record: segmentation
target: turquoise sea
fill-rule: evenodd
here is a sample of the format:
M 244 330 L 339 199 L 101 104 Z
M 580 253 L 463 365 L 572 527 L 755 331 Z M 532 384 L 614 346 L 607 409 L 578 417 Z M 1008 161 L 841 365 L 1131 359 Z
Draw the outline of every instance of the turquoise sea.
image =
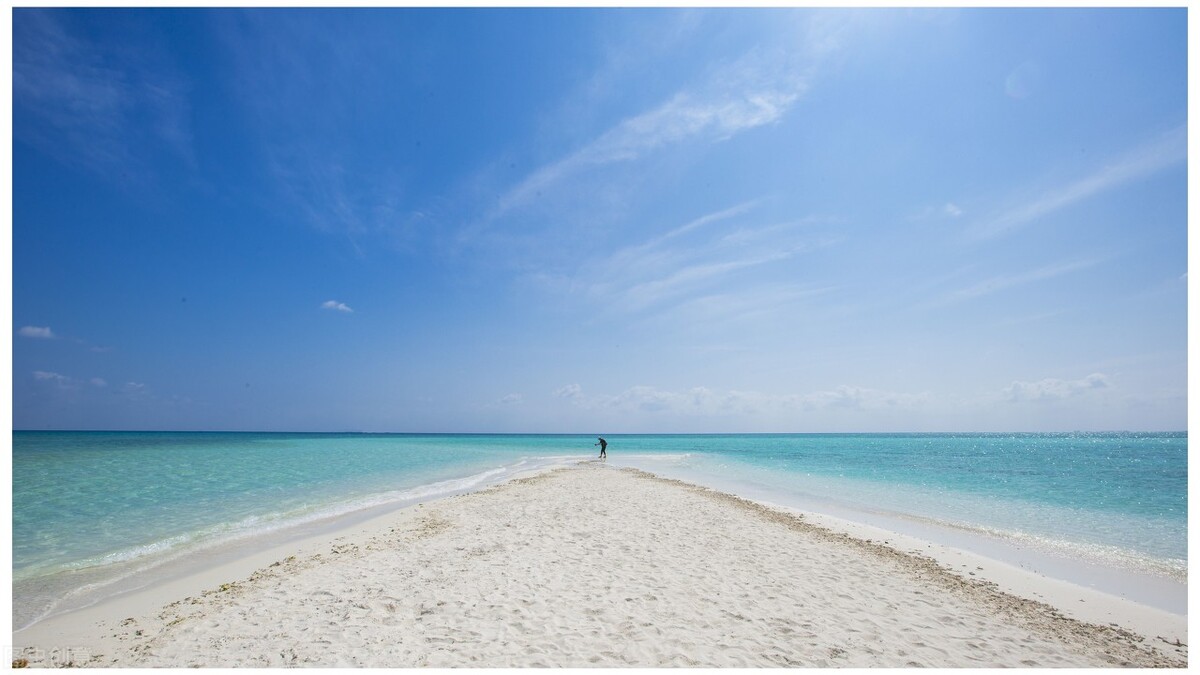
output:
M 281 540 L 339 520 L 484 487 L 527 470 L 595 457 L 594 436 L 101 432 L 13 432 L 13 628 L 147 583 L 183 561 L 198 561 L 222 551 L 248 550 L 273 537 Z M 986 434 L 609 435 L 609 465 L 636 467 L 760 500 L 914 532 L 925 537 L 996 545 L 1067 562 L 1063 569 L 1094 568 L 1161 579 L 1185 589 L 1187 569 L 1187 433 Z

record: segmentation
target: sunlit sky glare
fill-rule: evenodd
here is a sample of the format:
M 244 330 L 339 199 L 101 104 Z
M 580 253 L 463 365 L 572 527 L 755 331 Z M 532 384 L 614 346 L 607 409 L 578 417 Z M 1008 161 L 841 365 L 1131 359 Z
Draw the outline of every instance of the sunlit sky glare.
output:
M 628 432 L 1183 430 L 1187 425 L 1187 9 L 659 9 L 79 10 L 13 9 L 12 409 L 15 428 L 619 433 Z

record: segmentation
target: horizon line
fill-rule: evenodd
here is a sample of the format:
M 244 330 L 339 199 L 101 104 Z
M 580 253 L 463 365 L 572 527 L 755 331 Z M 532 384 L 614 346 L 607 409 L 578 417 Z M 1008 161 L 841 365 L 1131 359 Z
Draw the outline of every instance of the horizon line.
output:
M 312 434 L 335 435 L 422 435 L 469 436 L 595 436 L 590 432 L 555 432 L 539 431 L 517 432 L 455 431 L 422 431 L 288 430 L 188 429 L 14 429 L 12 433 L 186 433 L 241 434 Z M 1050 431 L 1016 430 L 948 430 L 934 431 L 922 430 L 900 431 L 715 431 L 701 432 L 673 431 L 647 432 L 613 432 L 604 434 L 612 436 L 742 436 L 765 435 L 886 435 L 905 434 L 909 435 L 932 434 L 1087 434 L 1105 433 L 1110 434 L 1135 433 L 1162 434 L 1188 433 L 1187 429 L 1067 429 Z

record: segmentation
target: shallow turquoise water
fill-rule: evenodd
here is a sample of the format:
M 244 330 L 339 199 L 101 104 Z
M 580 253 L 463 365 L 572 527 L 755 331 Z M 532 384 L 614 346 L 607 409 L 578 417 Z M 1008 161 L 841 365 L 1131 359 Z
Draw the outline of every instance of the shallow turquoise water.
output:
M 1187 433 L 1137 434 L 925 434 L 807 435 L 672 438 L 675 459 L 643 458 L 643 468 L 750 496 L 824 511 L 836 506 L 841 512 L 885 514 L 958 527 L 993 536 L 1039 543 L 1040 547 L 1095 562 L 1184 577 L 1187 569 Z
M 186 433 L 19 433 L 14 434 L 13 471 L 14 578 L 19 579 L 46 573 L 122 561 L 232 534 L 285 526 L 296 521 L 345 512 L 391 499 L 399 500 L 415 489 L 449 481 L 468 486 L 501 467 L 517 465 L 524 456 L 539 455 L 513 438 L 300 434 Z M 543 438 L 538 450 L 551 448 Z
M 13 433 L 13 543 L 14 615 L 38 616 L 74 584 L 103 584 L 106 575 L 127 574 L 208 546 L 384 504 L 404 504 L 494 483 L 522 470 L 594 457 L 593 436 L 42 432 Z M 1036 539 L 1076 556 L 1187 573 L 1187 433 L 1114 434 L 955 434 L 608 436 L 610 464 L 628 465 L 774 501 L 917 518 L 1006 537 Z

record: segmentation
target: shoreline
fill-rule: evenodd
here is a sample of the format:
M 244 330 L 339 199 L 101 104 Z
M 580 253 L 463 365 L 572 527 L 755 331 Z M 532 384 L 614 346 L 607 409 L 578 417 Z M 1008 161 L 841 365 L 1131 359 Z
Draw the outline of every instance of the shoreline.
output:
M 732 481 L 710 474 L 676 470 L 670 466 L 644 468 L 631 462 L 619 465 L 647 471 L 792 512 L 825 516 L 832 523 L 845 523 L 848 528 L 862 527 L 903 535 L 935 546 L 967 552 L 983 558 L 1023 569 L 1039 577 L 1045 577 L 1159 609 L 1171 614 L 1187 614 L 1187 574 L 1186 565 L 1181 573 L 1166 563 L 1155 560 L 1148 565 L 1131 565 L 1124 561 L 1086 557 L 1074 551 L 1065 551 L 1058 547 L 1049 548 L 1035 537 L 1008 537 L 981 527 L 964 526 L 941 519 L 836 502 L 827 496 L 798 494 L 779 490 L 775 487 L 741 479 Z
M 373 495 L 350 500 L 348 508 L 341 501 L 326 505 L 312 515 L 265 530 L 240 532 L 230 536 L 185 547 L 148 561 L 129 561 L 100 572 L 96 580 L 87 580 L 57 599 L 38 616 L 18 626 L 17 615 L 13 612 L 14 633 L 59 615 L 80 611 L 97 604 L 198 574 L 204 568 L 254 558 L 265 542 L 267 549 L 286 548 L 293 544 L 353 530 L 356 526 L 423 502 L 479 491 L 495 485 L 569 464 L 571 459 L 563 456 L 521 458 L 514 463 L 501 465 L 464 476 L 417 485 L 394 491 L 402 497 L 383 501 Z
M 750 484 L 727 484 L 706 475 L 678 475 L 667 466 L 646 469 L 622 456 L 608 466 L 632 469 L 726 493 L 782 511 L 823 519 L 827 526 L 847 533 L 874 532 L 875 538 L 908 537 L 921 547 L 947 551 L 951 557 L 964 553 L 989 562 L 1017 568 L 1038 578 L 1047 578 L 1085 591 L 1072 597 L 1073 603 L 1092 592 L 1119 598 L 1136 607 L 1146 606 L 1175 615 L 1187 615 L 1187 579 L 1137 569 L 1117 567 L 1021 545 L 1008 539 L 961 528 L 939 521 L 893 513 L 869 512 L 812 499 L 800 500 Z M 310 520 L 304 520 L 250 536 L 242 535 L 180 551 L 150 564 L 68 593 L 40 617 L 18 624 L 14 610 L 12 628 L 16 633 L 54 616 L 80 611 L 93 605 L 196 574 L 199 569 L 255 556 L 253 548 L 276 548 L 340 532 L 419 503 L 478 491 L 510 480 L 589 460 L 556 456 L 522 458 L 519 462 L 463 477 L 413 487 L 402 491 L 416 497 L 378 503 Z
M 1070 639 L 1087 641 L 1103 636 L 1096 644 L 1117 641 L 1130 663 L 1186 664 L 1186 646 L 1173 646 L 1172 641 L 1187 641 L 1187 618 L 1055 580 L 1046 579 L 1002 563 L 902 535 L 815 514 L 797 512 L 634 469 L 607 467 L 589 460 L 564 468 L 548 468 L 477 491 L 395 510 L 352 525 L 291 542 L 179 579 L 111 598 L 84 609 L 54 616 L 14 633 L 14 658 L 27 658 L 34 664 L 63 664 L 72 659 L 78 665 L 181 665 L 183 661 L 146 661 L 150 644 L 177 644 L 177 627 L 203 621 L 189 611 L 198 604 L 202 618 L 229 611 L 228 602 L 260 593 L 283 573 L 323 579 L 340 578 L 339 564 L 372 549 L 377 568 L 384 559 L 420 555 L 420 550 L 388 548 L 387 539 L 404 530 L 421 541 L 460 539 L 441 559 L 426 560 L 427 566 L 452 565 L 454 559 L 479 575 L 479 583 L 494 584 L 505 576 L 505 569 L 475 569 L 474 558 L 460 554 L 481 537 L 507 535 L 477 523 L 474 532 L 449 532 L 437 523 L 478 518 L 476 511 L 494 509 L 496 502 L 522 496 L 546 499 L 548 508 L 580 498 L 561 489 L 568 482 L 584 489 L 603 479 L 619 490 L 601 498 L 642 499 L 638 492 L 629 490 L 631 480 L 670 507 L 698 497 L 704 509 L 714 508 L 715 518 L 751 528 L 782 526 L 822 546 L 853 551 L 855 565 L 899 564 L 906 574 L 916 574 L 928 591 L 966 597 L 972 606 L 991 607 L 984 613 L 1014 613 L 1041 633 L 1069 635 Z M 547 536 L 577 540 L 562 529 L 596 527 L 595 519 L 583 514 L 556 511 L 559 521 L 508 523 L 524 532 L 507 545 L 517 551 Z M 619 569 L 647 566 L 657 576 L 660 563 L 654 556 L 672 557 L 676 553 L 669 549 L 631 556 Z M 607 548 L 647 536 L 644 525 L 625 523 L 619 537 L 614 535 Z M 294 638 L 277 638 L 256 641 L 257 658 Z M 514 560 L 512 569 L 540 570 L 551 550 L 540 558 Z M 398 588 L 391 588 L 393 613 L 415 601 Z M 716 572 L 705 572 L 719 588 L 747 581 L 722 577 Z M 278 601 L 291 612 L 310 598 L 289 596 Z M 191 655 L 201 665 L 231 665 L 220 657 Z M 619 570 L 597 571 L 596 583 L 612 584 Z M 333 642 L 327 658 L 313 663 L 343 664 Z M 218 640 L 226 629 L 219 624 L 203 632 L 208 640 Z M 494 655 L 499 661 L 473 664 L 499 666 L 526 663 Z M 398 655 L 390 665 L 437 665 L 436 661 L 408 662 Z M 363 583 L 388 577 L 376 568 L 369 568 Z M 593 665 L 568 658 L 543 665 Z M 1076 665 L 1096 665 L 1092 658 L 1105 658 L 1101 649 Z M 426 517 L 437 510 L 452 514 L 444 522 Z M 239 665 L 287 665 L 269 661 L 234 661 Z M 725 664 L 722 648 L 709 655 L 712 663 Z M 418 596 L 427 591 L 419 584 L 409 592 Z M 656 665 L 647 653 L 638 663 Z M 686 509 L 676 515 L 684 524 L 689 516 Z M 568 596 L 579 591 L 570 587 L 560 590 Z M 796 546 L 794 533 L 782 541 Z M 177 657 L 186 659 L 187 650 L 180 647 Z M 709 536 L 703 526 L 693 536 Z M 734 556 L 731 565 L 746 562 Z M 665 591 L 664 603 L 673 596 Z M 495 629 L 498 623 L 482 623 Z
M 1044 546 L 1043 542 L 999 534 L 934 518 L 879 510 L 872 511 L 825 502 L 819 498 L 795 499 L 791 495 L 725 485 L 720 482 L 680 477 L 683 482 L 693 483 L 786 511 L 819 516 L 847 531 L 863 528 L 904 536 L 937 547 L 962 551 L 984 559 L 1019 568 L 1039 577 L 1045 577 L 1175 614 L 1187 612 L 1187 574 L 1156 561 L 1151 565 L 1128 565 L 1112 560 L 1099 560 Z

